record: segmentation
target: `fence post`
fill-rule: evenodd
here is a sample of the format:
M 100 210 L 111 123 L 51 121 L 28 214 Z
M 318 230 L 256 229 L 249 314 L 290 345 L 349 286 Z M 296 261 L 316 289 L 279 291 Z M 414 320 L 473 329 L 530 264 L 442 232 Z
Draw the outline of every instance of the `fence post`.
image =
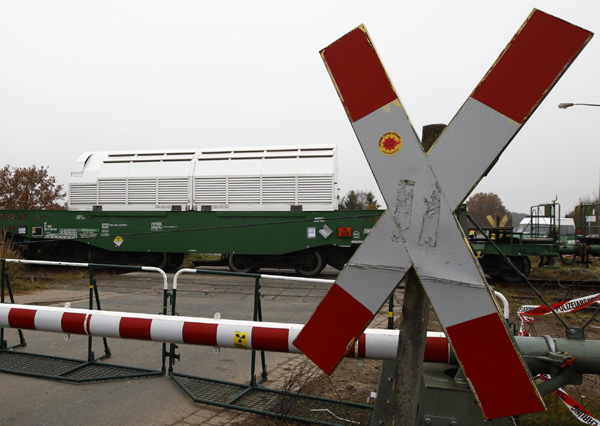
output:
M 1 272 L 0 295 L 0 303 L 4 303 L 5 294 L 5 271 L 6 263 L 4 259 L 2 259 L 1 264 Z M 6 349 L 7 345 L 7 343 L 4 338 L 4 327 L 0 327 L 0 350 L 2 350 Z

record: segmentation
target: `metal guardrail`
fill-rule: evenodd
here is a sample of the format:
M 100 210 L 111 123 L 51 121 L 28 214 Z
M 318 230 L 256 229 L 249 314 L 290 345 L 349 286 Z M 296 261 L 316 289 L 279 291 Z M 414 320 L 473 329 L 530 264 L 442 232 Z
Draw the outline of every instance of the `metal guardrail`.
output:
M 5 373 L 72 382 L 86 382 L 106 380 L 124 379 L 164 375 L 166 370 L 164 354 L 167 346 L 163 343 L 162 370 L 154 370 L 99 362 L 112 356 L 106 337 L 102 337 L 104 352 L 102 356 L 96 357 L 93 351 L 93 337 L 88 335 L 87 360 L 80 360 L 62 357 L 21 352 L 14 351 L 27 345 L 22 329 L 18 329 L 19 343 L 8 347 L 3 327 L 0 327 L 0 371 Z M 160 268 L 88 263 L 63 262 L 16 259 L 1 259 L 0 303 L 6 303 L 5 293 L 8 293 L 11 305 L 15 302 L 7 266 L 7 263 L 15 263 L 46 266 L 61 266 L 83 268 L 89 268 L 89 298 L 88 309 L 93 310 L 95 305 L 96 310 L 102 310 L 97 284 L 94 272 L 98 269 L 117 269 L 133 271 L 146 271 L 160 273 L 163 279 L 163 315 L 167 314 L 168 281 L 165 273 Z
M 362 404 L 267 388 L 261 385 L 267 380 L 267 369 L 264 350 L 251 350 L 251 373 L 249 383 L 236 383 L 178 373 L 174 371 L 175 362 L 180 359 L 176 344 L 170 342 L 168 351 L 163 343 L 161 370 L 151 370 L 99 362 L 111 356 L 106 337 L 102 337 L 104 344 L 104 355 L 96 358 L 92 350 L 92 332 L 88 329 L 88 360 L 83 360 L 28 353 L 14 350 L 26 346 L 22 330 L 18 330 L 20 337 L 19 344 L 9 347 L 4 339 L 4 328 L 0 326 L 0 372 L 76 383 L 164 375 L 166 371 L 166 358 L 169 358 L 168 375 L 196 402 L 276 417 L 327 425 L 347 425 L 349 421 L 368 425 L 372 410 L 372 405 Z M 199 274 L 235 276 L 254 280 L 254 297 L 252 323 L 263 322 L 261 299 L 261 279 L 333 284 L 333 280 L 258 274 L 250 274 L 208 270 L 186 269 L 179 270 L 173 278 L 172 294 L 169 290 L 167 275 L 160 268 L 86 263 L 56 262 L 13 259 L 0 259 L 2 268 L 0 290 L 0 302 L 4 304 L 6 291 L 15 310 L 29 310 L 23 305 L 16 305 L 6 264 L 12 263 L 89 268 L 90 274 L 88 315 L 95 318 L 118 313 L 102 311 L 95 273 L 100 268 L 156 272 L 162 275 L 163 293 L 162 315 L 135 314 L 139 316 L 171 318 L 178 315 L 177 308 L 178 280 L 182 274 Z M 65 332 L 61 327 L 45 324 L 45 331 Z M 260 378 L 256 377 L 257 352 L 260 352 L 261 367 Z M 55 311 L 61 308 L 35 307 L 38 311 Z M 80 309 L 72 309 L 73 313 L 79 313 Z M 274 324 L 264 323 L 267 328 Z M 169 297 L 171 308 L 169 312 Z
M 169 375 L 195 402 L 197 402 L 289 420 L 294 420 L 324 425 L 368 424 L 372 413 L 372 405 L 337 400 L 298 393 L 270 389 L 260 385 L 267 380 L 267 374 L 264 351 L 260 351 L 262 371 L 260 381 L 255 378 L 256 351 L 252 349 L 251 362 L 251 377 L 248 385 L 177 373 L 174 370 L 174 361 L 179 359 L 179 355 L 173 353 L 178 346 L 171 344 Z M 177 315 L 176 300 L 179 277 L 183 274 L 200 274 L 233 276 L 254 279 L 254 298 L 253 321 L 263 322 L 260 288 L 260 279 L 267 279 L 302 282 L 318 282 L 326 284 L 333 284 L 334 280 L 273 275 L 194 269 L 180 269 L 173 278 L 173 299 L 171 315 Z M 334 413 L 343 413 L 342 418 Z

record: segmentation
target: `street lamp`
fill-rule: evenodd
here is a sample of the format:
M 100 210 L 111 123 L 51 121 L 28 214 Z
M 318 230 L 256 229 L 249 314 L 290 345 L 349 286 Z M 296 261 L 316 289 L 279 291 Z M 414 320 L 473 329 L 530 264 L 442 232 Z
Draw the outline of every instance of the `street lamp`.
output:
M 579 105 L 582 106 L 587 106 L 600 107 L 600 104 L 577 103 L 576 103 L 558 103 L 558 108 L 562 109 L 566 109 L 570 107 Z M 600 185 L 599 183 L 598 196 L 598 201 L 600 204 Z
M 566 109 L 573 106 L 577 105 L 586 106 L 591 106 L 600 107 L 600 104 L 596 104 L 580 103 L 560 103 L 559 105 L 558 103 L 558 108 L 562 109 Z

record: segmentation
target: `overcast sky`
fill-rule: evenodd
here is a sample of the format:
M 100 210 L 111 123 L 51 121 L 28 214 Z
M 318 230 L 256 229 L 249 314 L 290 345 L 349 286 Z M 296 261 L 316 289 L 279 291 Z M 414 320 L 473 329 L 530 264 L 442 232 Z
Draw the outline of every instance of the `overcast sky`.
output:
M 342 195 L 350 189 L 376 190 L 376 185 L 318 52 L 361 23 L 365 24 L 418 134 L 424 124 L 449 122 L 534 7 L 594 32 L 600 32 L 600 0 L 546 1 L 323 1 L 284 2 L 244 1 L 12 1 L 0 0 L 0 139 L 3 147 L 0 165 L 45 166 L 65 186 L 75 161 L 85 151 L 336 143 L 339 151 L 339 185 Z M 564 212 L 571 210 L 581 197 L 597 195 L 600 187 L 600 136 L 596 128 L 600 119 L 600 108 L 579 106 L 564 110 L 556 108 L 559 102 L 600 103 L 600 33 L 588 45 L 503 154 L 496 166 L 473 192 L 496 192 L 510 211 L 528 212 L 531 205 L 549 202 L 557 196 Z

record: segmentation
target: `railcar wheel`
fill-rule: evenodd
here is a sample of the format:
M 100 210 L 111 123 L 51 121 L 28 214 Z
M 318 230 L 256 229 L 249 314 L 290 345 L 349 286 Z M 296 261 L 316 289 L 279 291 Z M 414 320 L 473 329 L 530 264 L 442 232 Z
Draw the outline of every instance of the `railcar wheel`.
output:
M 244 256 L 231 254 L 228 256 L 227 263 L 229 268 L 232 272 L 241 273 L 247 273 L 251 272 L 256 268 L 246 267 L 244 261 Z
M 166 264 L 166 269 L 170 270 L 174 270 L 178 268 L 183 263 L 184 259 L 184 254 L 182 253 L 170 253 L 169 256 L 169 261 L 167 265 Z
M 508 256 L 511 261 L 520 272 L 527 277 L 528 277 L 531 272 L 531 262 L 527 256 Z M 522 282 L 523 280 L 522 276 L 513 271 L 511 273 L 502 275 L 503 280 L 509 283 L 515 283 Z
M 308 263 L 302 266 L 295 269 L 298 274 L 303 276 L 310 277 L 318 275 L 325 268 L 326 264 L 324 257 L 321 252 L 315 250 L 309 254 L 310 258 Z
M 170 259 L 170 255 L 167 253 L 148 253 L 145 259 L 144 263 L 148 266 L 155 267 L 161 269 L 165 269 L 169 263 Z

